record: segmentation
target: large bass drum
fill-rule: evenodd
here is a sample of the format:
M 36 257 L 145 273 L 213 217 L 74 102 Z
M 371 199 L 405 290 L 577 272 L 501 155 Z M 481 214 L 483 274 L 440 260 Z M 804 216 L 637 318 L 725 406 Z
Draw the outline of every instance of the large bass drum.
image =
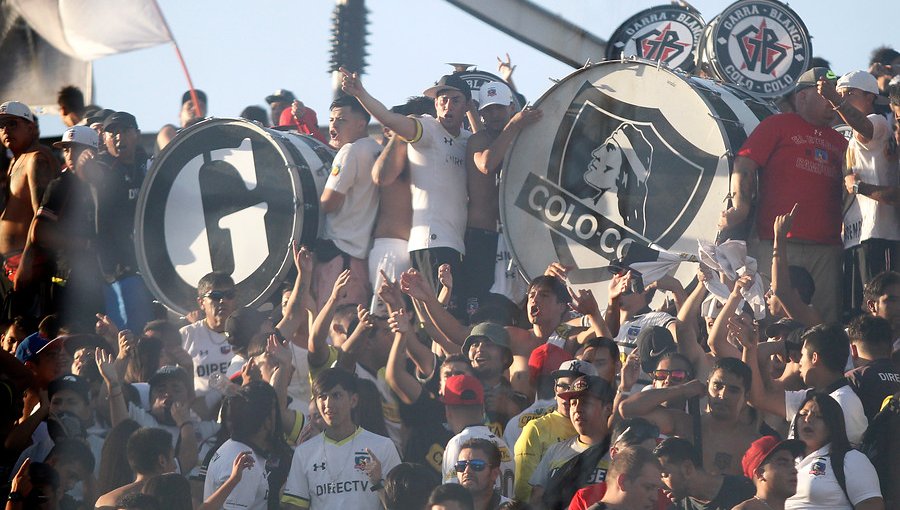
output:
M 208 119 L 183 130 L 159 154 L 146 177 L 138 198 L 135 228 L 135 242 L 139 267 L 149 289 L 161 303 L 181 314 L 196 309 L 197 285 L 200 278 L 211 271 L 220 271 L 232 276 L 236 284 L 237 306 L 260 305 L 276 291 L 293 265 L 291 245 L 294 240 L 309 245 L 316 240 L 321 222 L 318 200 L 329 172 L 334 153 L 330 148 L 311 137 L 293 132 L 276 131 L 242 119 Z
M 608 41 L 606 59 L 613 60 L 632 56 L 651 61 L 659 61 L 671 68 L 692 72 L 695 66 L 696 56 L 704 29 L 705 23 L 699 12 L 690 6 L 672 3 L 649 8 L 633 15 L 619 26 Z
M 734 87 L 673 71 L 649 61 L 608 61 L 578 70 L 551 88 L 535 105 L 544 112 L 540 122 L 523 130 L 510 149 L 501 172 L 501 214 L 508 242 L 519 266 L 529 279 L 541 274 L 554 260 L 571 267 L 568 282 L 577 288 L 590 288 L 601 304 L 606 302 L 610 262 L 621 257 L 628 244 L 652 245 L 680 253 L 697 253 L 697 239 L 712 239 L 728 188 L 729 170 L 733 156 L 760 120 L 776 111 L 773 105 Z M 678 276 L 688 280 L 696 268 L 682 263 Z

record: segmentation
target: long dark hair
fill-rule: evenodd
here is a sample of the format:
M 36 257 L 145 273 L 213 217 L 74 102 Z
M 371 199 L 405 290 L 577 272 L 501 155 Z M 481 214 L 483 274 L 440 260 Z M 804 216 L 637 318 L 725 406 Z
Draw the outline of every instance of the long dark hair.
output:
M 843 411 L 835 399 L 828 394 L 820 392 L 810 391 L 799 408 L 801 409 L 810 401 L 814 401 L 819 408 L 820 413 L 828 431 L 828 438 L 826 444 L 830 444 L 830 454 L 833 465 L 836 458 L 842 462 L 846 453 L 852 449 L 847 435 Z M 799 438 L 798 423 L 800 419 L 799 410 L 790 426 L 794 436 Z
M 159 503 L 160 509 L 171 510 L 193 510 L 193 504 L 191 496 L 191 489 L 190 484 L 186 478 L 180 474 L 174 473 L 168 473 L 151 477 L 142 488 L 142 492 L 155 497 Z
M 126 454 L 126 445 L 131 435 L 141 427 L 135 420 L 127 419 L 121 422 L 110 430 L 102 447 L 97 483 L 98 494 L 104 494 L 134 481 L 134 474 L 128 462 Z

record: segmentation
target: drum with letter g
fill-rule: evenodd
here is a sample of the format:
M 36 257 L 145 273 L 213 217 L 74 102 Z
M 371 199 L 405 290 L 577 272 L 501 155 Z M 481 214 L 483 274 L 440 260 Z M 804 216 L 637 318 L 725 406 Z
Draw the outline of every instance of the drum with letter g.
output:
M 329 172 L 334 152 L 330 148 L 311 137 L 293 132 L 276 131 L 242 119 L 208 119 L 183 130 L 159 154 L 145 179 L 138 201 L 135 228 L 135 242 L 139 267 L 148 287 L 157 299 L 172 310 L 183 314 L 196 308 L 197 284 L 200 278 L 211 271 L 220 271 L 230 275 L 236 282 L 237 306 L 258 305 L 276 292 L 293 265 L 291 243 L 313 244 L 319 232 L 320 218 L 318 200 Z
M 629 244 L 638 243 L 680 253 L 697 253 L 697 239 L 712 239 L 728 188 L 730 166 L 735 153 L 760 120 L 776 111 L 774 106 L 732 86 L 687 75 L 652 62 L 634 60 L 602 62 L 574 72 L 545 93 L 534 106 L 544 111 L 541 121 L 518 134 L 506 158 L 501 175 L 501 214 L 507 240 L 517 262 L 529 280 L 543 273 L 548 264 L 556 260 L 569 267 L 568 282 L 576 288 L 590 288 L 602 306 L 608 293 L 609 262 L 621 257 Z M 696 268 L 683 263 L 677 276 L 689 280 Z

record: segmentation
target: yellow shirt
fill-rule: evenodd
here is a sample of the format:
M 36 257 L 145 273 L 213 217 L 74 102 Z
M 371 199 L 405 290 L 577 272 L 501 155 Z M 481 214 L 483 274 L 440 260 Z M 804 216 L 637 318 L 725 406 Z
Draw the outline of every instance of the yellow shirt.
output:
M 528 422 L 523 429 L 521 434 L 514 447 L 515 467 L 514 488 L 515 500 L 529 501 L 531 493 L 531 486 L 529 480 L 546 452 L 552 445 L 573 437 L 577 434 L 569 418 L 561 414 L 558 410 Z

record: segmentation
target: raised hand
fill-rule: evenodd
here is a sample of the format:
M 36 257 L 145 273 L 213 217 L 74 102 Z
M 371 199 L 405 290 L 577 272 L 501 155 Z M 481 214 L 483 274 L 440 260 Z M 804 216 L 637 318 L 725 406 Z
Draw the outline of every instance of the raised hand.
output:
M 279 368 L 285 367 L 289 367 L 293 364 L 293 359 L 291 351 L 287 344 L 279 339 L 277 335 L 271 334 L 267 339 L 266 352 L 271 355 L 277 360 Z
M 295 240 L 292 244 L 292 250 L 295 266 L 302 275 L 307 276 L 311 274 L 313 264 L 312 253 L 306 246 L 301 246 Z
M 403 306 L 403 301 L 402 292 L 397 282 L 391 280 L 382 269 L 380 272 L 382 283 L 379 289 L 377 289 L 377 293 L 380 299 L 392 310 L 400 310 Z
M 640 356 L 638 351 L 634 350 L 626 359 L 621 371 L 621 380 L 620 385 L 623 391 L 629 391 L 637 382 L 640 376 L 641 371 Z
M 789 213 L 782 215 L 777 215 L 774 221 L 773 227 L 776 238 L 782 239 L 786 238 L 791 229 L 794 216 L 796 212 L 798 205 L 796 202 Z
M 133 355 L 137 344 L 137 340 L 134 337 L 133 333 L 129 330 L 123 330 L 118 333 L 118 343 L 119 351 L 118 358 L 123 360 Z
M 370 449 L 365 448 L 366 453 L 368 454 L 369 458 L 362 463 L 360 469 L 367 474 L 371 484 L 376 484 L 383 480 L 381 462 Z
M 445 263 L 438 267 L 438 278 L 440 282 L 444 287 L 451 288 L 453 287 L 453 277 L 451 267 L 450 265 Z
M 427 285 L 419 272 L 414 269 L 409 269 L 400 276 L 400 289 L 405 293 L 416 299 L 423 300 L 427 300 L 432 297 Z
M 503 80 L 509 82 L 513 73 L 517 67 L 511 63 L 511 59 L 509 53 L 505 53 L 506 61 L 502 60 L 499 56 L 497 57 L 498 65 L 498 70 Z
M 250 469 L 254 466 L 255 462 L 252 451 L 243 451 L 237 455 L 233 462 L 232 471 L 230 477 L 235 483 L 240 482 L 244 470 Z
M 624 294 L 630 289 L 631 285 L 632 274 L 630 270 L 626 272 L 614 275 L 610 281 L 609 288 L 608 298 L 610 302 L 617 299 Z
M 392 312 L 388 320 L 388 324 L 391 330 L 395 334 L 400 333 L 404 334 L 412 332 L 412 327 L 409 314 L 404 310 Z
M 176 401 L 171 404 L 170 413 L 177 426 L 180 427 L 184 424 L 191 421 L 191 410 L 188 403 L 181 401 Z
M 113 386 L 119 383 L 119 375 L 114 363 L 115 359 L 112 355 L 107 353 L 101 348 L 97 347 L 95 350 L 95 361 L 99 371 L 108 386 Z
M 751 318 L 744 314 L 736 314 L 728 318 L 727 325 L 727 340 L 735 345 L 740 345 L 745 349 L 756 349 L 758 338 L 758 328 L 753 322 Z
M 345 93 L 352 96 L 357 97 L 366 92 L 362 84 L 358 73 L 349 71 L 343 67 L 339 67 L 339 71 L 342 75 L 341 90 Z
M 567 274 L 570 268 L 565 266 L 558 262 L 551 262 L 545 270 L 544 275 L 547 276 L 552 276 L 561 280 L 565 282 L 567 279 Z
M 599 313 L 599 306 L 591 290 L 589 289 L 584 289 L 574 290 L 570 287 L 566 287 L 572 299 L 570 305 L 573 310 L 583 315 L 594 315 Z
M 351 273 L 349 269 L 342 272 L 335 281 L 332 291 L 331 296 L 331 300 L 335 301 L 346 296 L 346 287 L 349 281 Z

